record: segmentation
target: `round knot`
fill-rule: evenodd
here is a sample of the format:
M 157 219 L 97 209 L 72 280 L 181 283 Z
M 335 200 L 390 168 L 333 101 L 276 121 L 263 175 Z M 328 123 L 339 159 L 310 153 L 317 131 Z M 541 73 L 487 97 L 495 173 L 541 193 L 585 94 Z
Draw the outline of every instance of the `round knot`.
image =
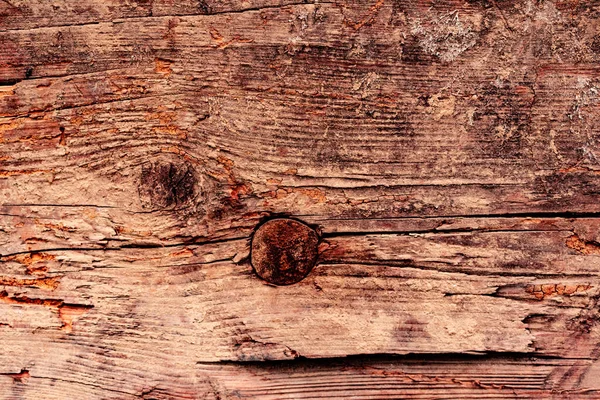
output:
M 267 282 L 277 285 L 288 285 L 296 283 L 306 277 L 316 263 L 318 254 L 318 234 L 308 226 L 298 221 L 291 219 L 278 218 L 268 221 L 260 226 L 253 235 L 251 247 L 251 262 L 257 274 Z

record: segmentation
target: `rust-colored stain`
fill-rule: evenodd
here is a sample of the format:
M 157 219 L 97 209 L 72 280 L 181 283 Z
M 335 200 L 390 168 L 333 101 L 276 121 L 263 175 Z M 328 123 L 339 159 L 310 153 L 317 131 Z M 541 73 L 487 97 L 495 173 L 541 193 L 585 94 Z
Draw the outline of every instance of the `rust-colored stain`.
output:
M 74 320 L 86 313 L 92 307 L 88 306 L 76 305 L 70 305 L 64 304 L 58 308 L 59 316 L 60 320 L 62 321 L 62 325 L 61 329 L 70 334 L 73 330 L 73 324 Z
M 600 255 L 600 245 L 594 242 L 586 241 L 580 238 L 577 234 L 574 234 L 568 238 L 566 242 L 567 247 L 571 248 L 583 254 L 590 255 Z
M 10 296 L 6 290 L 2 290 L 4 291 L 0 291 L 0 301 L 10 304 L 35 305 L 40 305 L 53 308 L 58 308 L 64 304 L 64 300 L 54 299 L 46 299 L 30 298 L 26 296 Z
M 15 261 L 25 265 L 41 262 L 48 261 L 52 261 L 56 259 L 56 256 L 51 254 L 40 252 L 34 252 L 36 253 L 21 254 L 10 256 L 5 258 L 6 261 Z
M 233 202 L 239 202 L 240 198 L 240 197 L 248 195 L 252 193 L 252 188 L 250 185 L 242 183 L 238 183 L 238 184 L 232 186 L 231 191 L 230 197 Z
M 576 293 L 584 292 L 592 288 L 592 285 L 582 284 L 530 284 L 525 287 L 526 292 L 534 296 L 537 300 L 542 300 L 548 297 L 558 295 L 572 295 Z
M 23 369 L 18 373 L 13 373 L 1 374 L 11 377 L 15 383 L 27 383 L 27 382 L 31 376 L 28 370 Z
M 180 250 L 170 253 L 169 256 L 172 257 L 176 258 L 183 257 L 190 257 L 194 256 L 194 252 L 190 249 L 186 247 Z
M 229 195 L 221 200 L 223 204 L 230 206 L 233 209 L 241 208 L 242 205 L 241 200 L 254 192 L 251 184 L 240 181 L 236 176 L 234 169 L 234 161 L 224 156 L 219 156 L 216 161 L 224 168 L 224 173 L 218 172 L 209 174 L 217 179 L 225 179 L 230 187 L 230 191 Z
M 25 279 L 10 277 L 0 277 L 0 286 L 34 287 L 43 289 L 55 290 L 59 286 L 59 282 L 60 278 L 58 277 L 37 278 Z
M 4 257 L 3 260 L 6 261 L 13 261 L 25 266 L 26 272 L 31 275 L 39 275 L 44 274 L 48 272 L 48 268 L 47 263 L 55 260 L 56 256 L 51 254 L 45 253 L 39 253 L 17 254 L 13 256 Z
M 291 195 L 299 195 L 305 198 L 312 203 L 325 203 L 327 200 L 326 193 L 319 189 L 297 188 L 281 188 L 276 190 L 268 192 L 266 195 L 274 199 L 282 199 L 287 197 Z
M 218 30 L 213 27 L 210 27 L 209 32 L 213 40 L 220 42 L 224 40 L 223 36 L 220 34 Z
M 155 66 L 154 71 L 166 77 L 169 77 L 172 73 L 171 62 L 167 60 L 159 58 L 155 58 Z
M 13 261 L 21 264 L 25 266 L 27 274 L 37 275 L 44 274 L 48 271 L 47 263 L 54 261 L 56 258 L 56 256 L 48 253 L 37 252 L 35 253 L 21 254 L 10 256 L 3 258 L 4 261 Z
M 224 156 L 218 156 L 217 158 L 217 162 L 221 165 L 226 172 L 226 176 L 230 184 L 231 183 L 235 183 L 235 179 L 233 175 L 233 173 L 234 161 Z
M 145 120 L 157 125 L 152 127 L 153 131 L 158 134 L 163 134 L 175 136 L 181 139 L 187 138 L 188 132 L 180 127 L 178 123 L 180 117 L 178 112 L 168 111 L 163 107 L 158 107 L 157 111 L 147 112 L 145 118 Z
M 94 307 L 93 305 L 75 304 L 68 304 L 60 299 L 47 299 L 31 298 L 27 296 L 12 296 L 5 290 L 0 291 L 0 301 L 8 304 L 25 305 L 37 305 L 57 309 L 59 318 L 62 324 L 60 329 L 68 333 L 71 333 L 73 329 L 73 320 L 84 314 Z
M 36 275 L 40 276 L 41 275 L 45 275 L 48 271 L 49 270 L 47 265 L 41 264 L 33 264 L 31 265 L 27 265 L 26 268 L 26 273 L 29 275 Z
M 66 232 L 75 232 L 76 228 L 65 226 L 65 225 L 61 223 L 57 224 L 47 223 L 41 223 L 37 220 L 36 219 L 36 224 L 44 227 L 51 230 Z

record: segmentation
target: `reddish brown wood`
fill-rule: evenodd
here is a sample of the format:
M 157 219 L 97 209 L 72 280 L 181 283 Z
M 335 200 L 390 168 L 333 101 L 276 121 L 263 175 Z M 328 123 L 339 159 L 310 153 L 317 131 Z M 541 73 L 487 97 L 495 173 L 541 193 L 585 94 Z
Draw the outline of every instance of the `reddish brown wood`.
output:
M 600 4 L 570 0 L 532 1 L 306 1 L 259 0 L 243 1 L 0 0 L 0 399 L 405 398 L 600 398 L 600 236 L 599 123 Z M 303 267 L 273 285 L 259 278 L 254 270 L 278 266 L 256 259 L 256 230 L 264 221 L 292 217 L 311 228 L 296 242 L 294 228 L 265 241 L 276 262 Z

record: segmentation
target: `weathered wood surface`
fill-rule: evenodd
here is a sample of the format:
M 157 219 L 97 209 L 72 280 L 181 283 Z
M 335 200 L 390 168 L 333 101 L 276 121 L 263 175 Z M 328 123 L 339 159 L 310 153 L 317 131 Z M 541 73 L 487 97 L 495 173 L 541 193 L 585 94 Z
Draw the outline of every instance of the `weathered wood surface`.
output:
M 237 1 L 11 0 L 0 3 L 0 399 L 401 398 L 600 398 L 600 174 L 598 133 L 600 128 L 600 3 L 575 1 L 357 1 L 303 2 L 267 0 Z M 299 283 L 281 288 L 257 278 L 249 261 L 250 237 L 261 220 L 287 214 L 311 224 L 321 236 L 317 266 Z

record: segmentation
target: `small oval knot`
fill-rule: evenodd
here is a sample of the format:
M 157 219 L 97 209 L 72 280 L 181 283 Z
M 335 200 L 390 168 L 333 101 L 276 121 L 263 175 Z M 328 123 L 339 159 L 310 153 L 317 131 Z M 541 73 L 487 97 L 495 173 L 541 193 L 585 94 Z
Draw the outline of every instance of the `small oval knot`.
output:
M 277 285 L 289 285 L 299 282 L 309 274 L 317 260 L 319 239 L 317 233 L 311 228 L 305 224 L 292 219 L 279 218 L 268 221 L 260 226 L 253 235 L 251 247 L 251 263 L 259 277 L 270 283 Z

